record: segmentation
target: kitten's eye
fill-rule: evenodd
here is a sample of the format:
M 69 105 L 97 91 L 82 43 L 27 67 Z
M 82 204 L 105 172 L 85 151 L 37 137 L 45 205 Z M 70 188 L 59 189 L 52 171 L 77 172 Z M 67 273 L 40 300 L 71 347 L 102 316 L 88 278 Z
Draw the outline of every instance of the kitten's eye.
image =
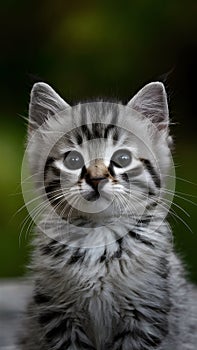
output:
M 82 156 L 79 152 L 75 151 L 70 151 L 65 154 L 64 160 L 64 164 L 68 169 L 72 170 L 76 170 L 82 168 L 84 164 L 84 160 Z
M 123 150 L 119 150 L 114 153 L 111 159 L 112 163 L 117 167 L 121 168 L 129 166 L 132 160 L 132 155 L 130 151 L 126 149 L 121 149 Z

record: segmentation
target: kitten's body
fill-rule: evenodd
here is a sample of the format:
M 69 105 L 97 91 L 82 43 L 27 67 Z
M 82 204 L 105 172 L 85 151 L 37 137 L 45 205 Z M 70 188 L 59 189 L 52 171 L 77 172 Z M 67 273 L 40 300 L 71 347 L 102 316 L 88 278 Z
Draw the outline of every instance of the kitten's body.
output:
M 52 114 L 64 110 L 63 116 L 49 117 L 46 125 L 30 143 L 29 153 L 31 167 L 36 180 L 41 182 L 40 175 L 44 166 L 44 185 L 48 197 L 58 216 L 50 211 L 45 214 L 39 226 L 34 242 L 35 248 L 32 261 L 32 268 L 35 274 L 35 285 L 34 296 L 28 310 L 27 332 L 22 349 L 29 350 L 76 350 L 81 349 L 110 350 L 196 350 L 197 338 L 196 328 L 197 316 L 197 308 L 192 295 L 192 287 L 185 280 L 181 264 L 173 251 L 171 231 L 165 219 L 166 213 L 166 202 L 160 198 L 161 189 L 165 188 L 165 176 L 170 163 L 169 159 L 167 110 L 164 91 L 161 83 L 156 83 L 144 88 L 130 103 L 130 107 L 143 114 L 143 118 L 133 115 L 130 123 L 124 125 L 124 116 L 131 111 L 124 111 L 122 106 L 99 103 L 83 107 L 78 105 L 74 113 L 46 84 L 37 84 L 33 91 L 30 112 L 33 123 L 38 123 L 39 118 L 43 121 L 47 111 Z M 80 171 L 80 175 L 71 169 L 65 171 L 60 155 L 65 146 L 69 149 L 74 149 L 83 154 L 85 164 Z M 113 161 L 118 149 L 132 149 L 132 163 L 128 164 L 125 171 Z M 77 207 L 75 201 L 69 202 L 70 189 L 77 190 L 87 200 Z M 152 128 L 144 118 L 148 110 L 156 129 Z M 54 201 L 53 193 L 64 199 L 59 207 L 58 200 Z M 69 192 L 62 197 L 62 188 L 59 178 Z M 110 198 L 115 192 L 115 199 L 106 204 L 105 194 Z M 99 193 L 99 197 L 92 201 L 89 197 Z M 98 182 L 104 181 L 104 185 L 98 191 Z M 162 175 L 158 176 L 155 159 Z M 51 145 L 45 155 L 44 145 Z M 61 130 L 62 136 L 57 143 L 57 135 Z M 123 162 L 129 154 L 123 152 Z M 148 103 L 146 106 L 146 95 L 148 91 Z M 128 128 L 133 132 L 129 137 Z M 151 88 L 156 96 L 151 95 Z M 121 129 L 127 126 L 127 130 Z M 43 152 L 39 154 L 41 147 Z

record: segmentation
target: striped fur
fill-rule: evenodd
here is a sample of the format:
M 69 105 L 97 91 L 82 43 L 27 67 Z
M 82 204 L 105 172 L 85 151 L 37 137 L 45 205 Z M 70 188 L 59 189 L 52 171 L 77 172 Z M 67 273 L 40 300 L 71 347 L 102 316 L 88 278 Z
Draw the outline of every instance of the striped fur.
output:
M 29 146 L 28 150 L 31 169 L 40 194 L 43 198 L 43 215 L 36 230 L 31 268 L 34 272 L 35 289 L 27 312 L 26 333 L 20 346 L 24 350 L 152 350 L 195 350 L 197 341 L 195 328 L 197 317 L 195 302 L 191 300 L 193 287 L 185 280 L 183 268 L 173 249 L 171 230 L 166 220 L 167 206 L 164 196 L 170 165 L 170 158 L 168 126 L 168 111 L 165 91 L 162 84 L 154 83 L 147 85 L 129 102 L 128 106 L 101 102 L 77 105 L 71 109 L 47 84 L 39 83 L 34 86 L 31 97 L 30 112 Z M 74 151 L 78 155 L 81 165 L 79 169 L 70 169 L 66 157 Z M 116 152 L 127 149 L 123 155 L 123 162 L 128 162 L 126 166 L 120 166 L 115 157 Z

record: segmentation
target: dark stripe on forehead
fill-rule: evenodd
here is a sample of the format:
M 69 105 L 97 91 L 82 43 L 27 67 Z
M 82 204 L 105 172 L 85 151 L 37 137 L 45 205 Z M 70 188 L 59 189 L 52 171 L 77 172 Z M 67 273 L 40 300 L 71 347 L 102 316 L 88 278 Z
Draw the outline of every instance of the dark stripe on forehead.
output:
M 103 128 L 104 130 L 104 125 L 100 123 L 93 123 L 92 126 L 92 138 L 98 139 L 96 138 L 102 138 L 103 136 L 104 131 Z
M 86 124 L 82 125 L 81 124 L 82 135 L 85 136 L 85 137 L 87 140 L 91 140 L 93 138 L 92 135 L 92 134 L 88 126 L 89 125 L 84 125 Z
M 82 124 L 79 129 L 81 129 L 82 133 L 78 133 L 80 134 L 78 135 L 85 136 L 86 139 L 89 140 L 91 139 L 91 132 L 88 126 L 87 115 L 87 108 L 86 106 L 82 104 L 80 107 L 81 123 Z
M 80 126 L 76 135 L 77 143 L 81 145 L 83 136 L 88 140 L 99 138 L 108 138 L 110 131 L 112 134 L 113 140 L 117 142 L 118 136 L 118 131 L 117 124 L 119 109 L 115 104 L 109 103 L 103 103 L 99 104 L 95 103 L 90 106 L 82 105 L 80 106 L 81 122 L 82 125 Z M 111 115 L 111 120 L 109 124 L 102 123 L 102 119 L 108 121 L 107 115 Z M 91 115 L 92 113 L 92 123 L 87 117 L 87 112 Z M 95 122 L 95 115 L 99 123 Z
M 81 145 L 83 140 L 82 136 L 77 132 L 76 133 L 75 137 L 78 145 Z
M 112 115 L 111 120 L 107 126 L 105 123 L 104 138 L 107 138 L 109 135 L 111 133 L 113 140 L 116 141 L 118 140 L 119 133 L 118 132 L 119 130 L 117 125 L 119 112 L 119 109 L 117 105 L 109 103 L 105 103 L 107 104 L 103 104 L 103 115 L 107 114 L 111 114 Z
M 149 160 L 145 159 L 140 159 L 142 162 L 146 170 L 148 171 L 152 178 L 156 186 L 156 187 L 160 188 L 161 187 L 161 183 L 159 174 L 158 174 L 153 166 Z
M 118 129 L 115 125 L 111 124 L 110 124 L 106 126 L 104 133 L 104 138 L 108 138 L 110 132 L 112 133 L 112 137 L 114 141 L 117 141 L 118 139 Z
M 83 125 L 78 128 L 77 129 L 75 132 L 75 137 L 78 144 L 81 144 L 83 139 L 90 140 L 92 140 L 100 138 L 106 138 L 108 137 L 110 132 L 112 132 L 112 137 L 114 141 L 117 141 L 118 139 L 118 129 L 116 126 L 109 124 L 111 125 L 107 125 L 102 123 L 93 123 L 90 125 Z

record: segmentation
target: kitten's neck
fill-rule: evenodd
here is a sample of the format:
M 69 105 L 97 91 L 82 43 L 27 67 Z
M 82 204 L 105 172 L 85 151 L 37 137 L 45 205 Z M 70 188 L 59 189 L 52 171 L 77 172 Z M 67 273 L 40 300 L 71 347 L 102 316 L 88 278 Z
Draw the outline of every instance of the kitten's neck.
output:
M 108 245 L 122 238 L 132 232 L 133 238 L 137 238 L 141 237 L 141 240 L 149 241 L 153 244 L 162 244 L 163 241 L 171 241 L 171 232 L 168 223 L 164 220 L 163 216 L 159 214 L 153 218 L 152 216 L 145 216 L 137 220 L 131 217 L 125 216 L 121 216 L 121 218 L 106 218 L 102 221 L 100 220 L 81 218 L 82 217 L 73 218 L 71 222 L 57 218 L 43 218 L 43 219 L 39 226 L 40 230 L 49 237 L 64 244 L 72 247 L 89 248 L 99 247 Z

